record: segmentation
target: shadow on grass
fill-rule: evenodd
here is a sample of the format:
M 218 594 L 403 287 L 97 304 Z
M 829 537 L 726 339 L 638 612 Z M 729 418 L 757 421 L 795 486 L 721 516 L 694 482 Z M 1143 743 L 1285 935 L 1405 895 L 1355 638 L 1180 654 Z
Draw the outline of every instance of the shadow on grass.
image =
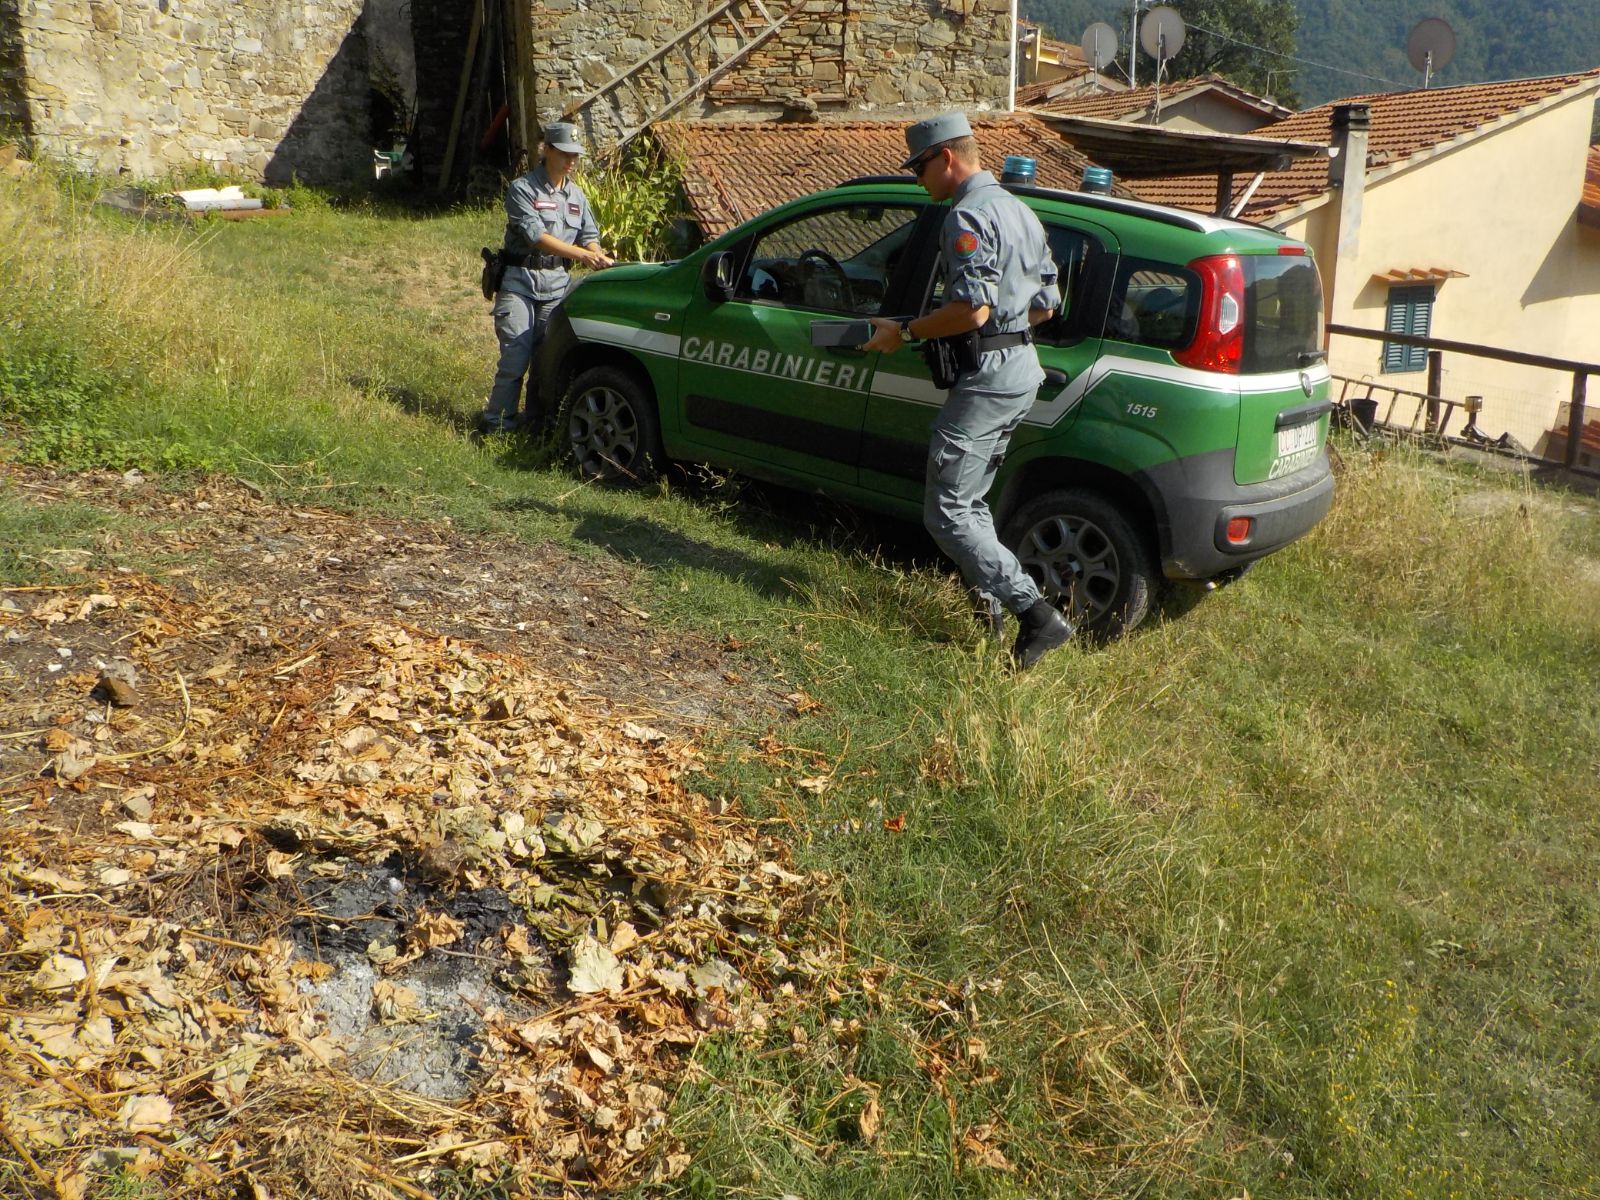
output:
M 463 435 L 475 431 L 477 415 L 463 413 L 442 396 L 424 394 L 404 385 L 376 380 L 360 374 L 346 377 L 349 384 L 367 394 L 391 404 L 409 415 L 419 416 L 447 426 Z
M 532 498 L 518 498 L 496 506 L 502 512 L 532 511 L 576 521 L 572 531 L 574 537 L 597 547 L 622 560 L 654 568 L 682 566 L 713 571 L 770 599 L 792 599 L 811 585 L 810 575 L 796 563 L 769 563 L 742 552 L 693 538 L 667 525 L 640 517 L 599 513 L 581 507 Z

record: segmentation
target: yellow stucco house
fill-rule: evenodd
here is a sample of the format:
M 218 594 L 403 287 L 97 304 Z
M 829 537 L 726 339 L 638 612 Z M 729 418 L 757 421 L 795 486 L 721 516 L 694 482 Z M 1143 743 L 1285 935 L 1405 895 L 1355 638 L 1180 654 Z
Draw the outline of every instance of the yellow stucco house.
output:
M 1329 324 L 1424 335 L 1563 359 L 1600 362 L 1600 220 L 1584 190 L 1600 69 L 1578 74 L 1425 90 L 1357 96 L 1299 113 L 1255 131 L 1260 136 L 1334 144 L 1345 156 L 1302 160 L 1283 170 L 1234 181 L 1241 216 L 1269 225 L 1313 245 L 1322 271 Z M 1476 426 L 1491 437 L 1506 431 L 1528 448 L 1560 456 L 1572 387 L 1572 374 L 1445 352 L 1439 394 L 1451 399 L 1484 398 Z M 1420 392 L 1427 387 L 1426 351 L 1397 344 L 1334 336 L 1328 349 L 1334 375 Z M 1144 198 L 1210 211 L 1217 200 L 1214 176 L 1187 176 L 1129 182 Z M 1600 380 L 1588 386 L 1589 427 L 1600 437 Z M 1403 424 L 1411 411 L 1402 406 L 1393 415 Z M 1363 154 L 1365 171 L 1346 170 Z

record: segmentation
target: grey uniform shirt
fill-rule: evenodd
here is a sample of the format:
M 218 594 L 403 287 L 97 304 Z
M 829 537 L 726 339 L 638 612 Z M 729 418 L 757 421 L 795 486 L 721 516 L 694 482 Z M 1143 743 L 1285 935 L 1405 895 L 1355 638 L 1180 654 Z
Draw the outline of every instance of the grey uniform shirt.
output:
M 945 300 L 964 300 L 974 307 L 989 306 L 992 312 L 983 334 L 1017 332 L 1029 327 L 1029 310 L 1058 308 L 1057 271 L 1042 224 L 1028 207 L 1001 187 L 990 172 L 979 170 L 958 186 L 939 238 L 946 281 Z M 1035 392 L 1045 378 L 1033 345 L 1021 345 L 984 353 L 979 370 L 964 375 L 958 383 L 960 390 L 1006 396 Z
M 586 196 L 570 177 L 560 188 L 553 186 L 541 163 L 511 182 L 505 198 L 507 221 L 504 249 L 512 254 L 538 254 L 535 244 L 539 236 L 546 232 L 571 245 L 586 246 L 600 237 Z M 541 301 L 558 299 L 565 294 L 569 280 L 565 270 L 559 266 L 545 269 L 507 268 L 500 289 Z

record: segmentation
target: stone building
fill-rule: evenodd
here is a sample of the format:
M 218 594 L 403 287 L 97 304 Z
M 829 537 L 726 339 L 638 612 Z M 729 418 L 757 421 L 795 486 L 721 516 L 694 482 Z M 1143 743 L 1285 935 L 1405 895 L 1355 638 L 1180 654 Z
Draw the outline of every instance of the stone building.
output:
M 358 27 L 362 0 L 0 0 L 0 117 L 42 151 L 90 171 L 151 176 L 198 163 L 276 183 L 298 177 L 322 181 L 371 173 L 370 103 L 366 44 Z
M 802 105 L 808 112 L 900 113 L 949 106 L 1002 110 L 1010 107 L 1015 56 L 1012 0 L 606 0 L 0 0 L 0 129 L 19 133 L 39 151 L 97 172 L 151 176 L 198 163 L 269 182 L 330 182 L 371 176 L 374 147 L 389 126 L 408 128 L 424 177 L 435 177 L 448 153 L 460 167 L 470 159 L 501 170 L 516 164 L 542 123 L 572 112 L 602 146 L 671 106 L 676 118 L 746 118 Z M 584 98 L 636 66 L 631 83 L 583 105 Z
M 599 137 L 618 126 L 637 123 L 641 106 L 632 98 L 644 90 L 657 105 L 682 93 L 732 59 L 732 66 L 677 112 L 680 117 L 744 119 L 797 102 L 814 104 L 821 113 L 923 110 L 947 105 L 1008 110 L 1014 63 L 1012 0 L 793 0 L 772 0 L 763 9 L 741 4 L 711 26 L 707 37 L 687 43 L 658 67 L 640 73 L 641 86 L 622 99 L 608 98 L 585 114 Z M 564 111 L 617 74 L 619 68 L 640 61 L 694 23 L 709 7 L 689 0 L 638 0 L 637 5 L 575 0 L 534 0 L 534 26 L 547 32 L 544 45 L 535 47 L 534 70 L 540 112 Z M 763 26 L 762 13 L 787 17 L 768 40 L 733 59 Z

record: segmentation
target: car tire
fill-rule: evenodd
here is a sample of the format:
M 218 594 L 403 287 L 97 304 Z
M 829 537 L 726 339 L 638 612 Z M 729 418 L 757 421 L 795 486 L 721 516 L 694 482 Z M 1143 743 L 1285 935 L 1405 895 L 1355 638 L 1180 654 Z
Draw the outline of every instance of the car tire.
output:
M 556 427 L 564 452 L 582 478 L 616 485 L 637 485 L 654 481 L 665 463 L 655 399 L 649 387 L 628 371 L 612 366 L 595 366 L 580 372 L 571 382 L 564 397 Z
M 1044 493 L 1024 503 L 1007 518 L 1001 537 L 1049 600 L 1057 604 L 1072 622 L 1093 636 L 1112 639 L 1135 628 L 1148 615 L 1158 584 L 1154 557 L 1146 539 L 1115 505 L 1098 493 L 1079 490 L 1060 490 Z

